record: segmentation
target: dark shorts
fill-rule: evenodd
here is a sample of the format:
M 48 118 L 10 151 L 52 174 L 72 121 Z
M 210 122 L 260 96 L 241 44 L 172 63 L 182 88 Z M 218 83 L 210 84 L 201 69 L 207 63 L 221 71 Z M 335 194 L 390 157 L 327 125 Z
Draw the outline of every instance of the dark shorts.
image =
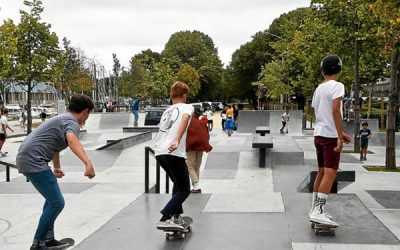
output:
M 338 170 L 339 166 L 340 158 L 340 153 L 334 151 L 335 146 L 336 148 L 337 142 L 337 138 L 329 138 L 318 136 L 317 135 L 314 139 L 314 143 L 316 148 L 317 159 L 318 163 L 318 167 L 330 168 Z
M 368 140 L 361 140 L 361 148 L 363 149 L 367 149 L 368 147 Z
M 257 100 L 259 100 L 259 102 L 266 102 L 266 97 L 261 97 Z
M 213 120 L 208 120 L 208 124 L 213 124 Z
M 0 141 L 5 141 L 7 136 L 5 135 L 7 134 L 1 133 L 0 134 Z

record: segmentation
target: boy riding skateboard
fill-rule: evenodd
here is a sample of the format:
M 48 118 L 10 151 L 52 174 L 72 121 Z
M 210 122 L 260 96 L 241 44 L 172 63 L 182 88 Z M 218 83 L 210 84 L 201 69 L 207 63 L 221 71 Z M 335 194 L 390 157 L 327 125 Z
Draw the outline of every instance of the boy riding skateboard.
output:
M 161 211 L 162 216 L 157 225 L 157 229 L 164 230 L 169 230 L 184 229 L 181 214 L 183 214 L 183 209 L 182 205 L 190 193 L 190 183 L 188 169 L 186 163 L 186 131 L 194 110 L 193 106 L 185 103 L 188 95 L 189 89 L 185 83 L 179 81 L 171 86 L 170 94 L 172 101 L 172 105 L 163 114 L 161 118 L 159 132 L 156 137 L 154 147 L 157 161 L 169 176 L 174 184 L 173 188 L 172 197 Z
M 326 214 L 325 208 L 329 194 L 336 176 L 339 165 L 340 156 L 343 146 L 343 142 L 350 143 L 350 136 L 343 132 L 342 113 L 342 99 L 345 93 L 344 85 L 336 80 L 342 68 L 342 60 L 337 56 L 326 56 L 321 63 L 321 71 L 324 77 L 324 81 L 318 86 L 314 93 L 312 101 L 312 107 L 314 108 L 316 119 L 316 123 L 314 131 L 314 140 L 318 163 L 318 173 L 314 185 L 312 203 L 312 207 L 309 214 L 309 219 L 312 223 L 316 223 L 334 227 L 340 226 L 334 221 L 332 217 Z
M 68 147 L 86 166 L 84 175 L 91 179 L 95 176 L 94 168 L 79 140 L 79 136 L 80 127 L 84 125 L 89 116 L 90 111 L 94 109 L 94 104 L 90 98 L 84 95 L 73 95 L 68 106 L 69 111 L 50 119 L 41 125 L 27 136 L 19 148 L 16 160 L 16 164 L 20 173 L 24 174 L 41 195 L 45 198 L 45 203 L 34 238 L 31 250 L 62 249 L 70 245 L 70 243 L 56 240 L 54 232 L 54 224 L 56 219 L 63 209 L 65 204 L 64 199 L 56 178 L 61 178 L 65 175 L 60 164 L 60 152 Z M 54 170 L 52 171 L 48 164 L 52 160 Z

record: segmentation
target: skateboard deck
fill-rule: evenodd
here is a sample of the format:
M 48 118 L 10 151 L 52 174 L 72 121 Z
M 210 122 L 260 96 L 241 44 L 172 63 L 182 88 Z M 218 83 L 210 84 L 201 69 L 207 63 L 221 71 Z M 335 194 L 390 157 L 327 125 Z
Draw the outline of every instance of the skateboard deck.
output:
M 330 235 L 334 236 L 336 233 L 336 226 L 328 225 L 312 222 L 311 223 L 311 227 L 314 231 L 316 235 Z
M 189 235 L 192 230 L 192 229 L 191 225 L 193 224 L 193 220 L 191 217 L 185 216 L 181 218 L 184 222 L 183 226 L 183 230 L 181 229 L 165 229 L 162 231 L 166 232 L 166 240 L 183 239 L 184 239 Z
M 60 249 L 68 249 L 70 247 L 74 246 L 75 242 L 74 239 L 70 238 L 64 238 L 58 241 L 65 243 L 66 243 L 69 245 L 63 248 Z

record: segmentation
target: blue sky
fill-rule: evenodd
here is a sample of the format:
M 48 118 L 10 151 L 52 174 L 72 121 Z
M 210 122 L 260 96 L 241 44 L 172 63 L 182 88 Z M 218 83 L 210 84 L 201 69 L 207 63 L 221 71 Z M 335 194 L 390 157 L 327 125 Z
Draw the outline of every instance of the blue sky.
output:
M 52 24 L 52 30 L 58 34 L 60 41 L 65 36 L 72 42 L 72 46 L 82 49 L 88 57 L 94 58 L 110 70 L 112 66 L 112 53 L 116 53 L 123 66 L 127 66 L 130 58 L 141 51 L 149 48 L 160 53 L 172 33 L 184 30 L 199 30 L 209 35 L 217 46 L 221 60 L 225 65 L 230 62 L 232 53 L 243 44 L 251 40 L 251 36 L 257 32 L 267 29 L 274 19 L 285 13 L 298 7 L 309 6 L 310 0 L 205 0 L 199 1 L 185 0 L 52 0 L 42 0 L 44 8 L 43 20 Z M 23 8 L 22 0 L 0 0 L 0 19 L 13 18 L 17 23 L 19 19 L 19 9 Z

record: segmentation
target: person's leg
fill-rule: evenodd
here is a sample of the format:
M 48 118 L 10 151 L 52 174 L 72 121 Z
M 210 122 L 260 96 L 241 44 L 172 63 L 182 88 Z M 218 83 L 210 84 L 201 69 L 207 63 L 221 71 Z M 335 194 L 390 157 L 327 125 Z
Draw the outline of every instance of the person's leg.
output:
M 194 169 L 196 173 L 197 177 L 197 181 L 194 183 L 193 184 L 193 192 L 199 193 L 201 192 L 200 179 L 199 181 L 200 173 L 200 168 L 202 160 L 203 152 L 201 151 L 197 151 L 199 152 L 195 152 Z
M 195 167 L 196 163 L 196 152 L 194 151 L 188 151 L 187 154 L 187 164 L 190 177 L 190 178 L 192 182 L 193 187 L 194 185 L 194 184 L 198 182 L 198 175 L 197 175 Z
M 320 183 L 318 186 L 317 198 L 315 206 L 310 216 L 310 221 L 335 226 L 339 225 L 331 219 L 331 216 L 328 216 L 325 212 L 325 207 L 327 202 L 328 196 L 332 188 L 332 186 L 336 178 L 337 170 L 339 166 L 340 158 L 340 153 L 335 152 L 334 149 L 336 147 L 337 139 L 333 138 L 319 138 L 319 153 L 323 155 L 323 165 L 324 167 L 322 179 L 320 178 Z M 322 162 L 319 161 L 320 165 Z
M 221 123 L 222 127 L 222 130 L 225 131 L 225 121 L 227 121 L 222 119 Z
M 281 134 L 283 131 L 285 126 L 285 122 L 282 121 L 281 124 L 282 122 L 282 126 L 280 130 Z
M 182 214 L 183 212 L 182 204 L 190 194 L 190 183 L 188 171 L 186 163 L 184 158 L 174 156 L 166 155 L 165 160 L 167 163 L 167 167 L 171 173 L 175 181 L 174 186 L 176 190 L 171 199 L 167 204 L 162 211 L 162 215 L 171 215 Z
M 63 209 L 65 204 L 64 199 L 61 192 L 58 184 L 56 178 L 51 170 L 48 170 L 37 173 L 33 173 L 25 174 L 28 179 L 32 184 L 45 199 L 46 201 L 44 205 L 42 214 L 40 218 L 39 222 L 34 238 L 34 244 L 43 246 L 49 240 L 54 239 L 54 223 L 56 219 L 60 213 Z
M 212 131 L 213 127 L 213 120 L 211 120 L 210 123 L 210 131 Z
M 133 112 L 134 116 L 134 125 L 137 125 L 138 124 L 139 114 L 138 116 L 138 111 L 136 110 L 131 111 Z
M 367 160 L 368 144 L 367 143 L 364 149 L 364 160 Z
M 4 146 L 5 140 L 5 134 L 0 134 L 0 153 L 1 155 L 3 144 Z

